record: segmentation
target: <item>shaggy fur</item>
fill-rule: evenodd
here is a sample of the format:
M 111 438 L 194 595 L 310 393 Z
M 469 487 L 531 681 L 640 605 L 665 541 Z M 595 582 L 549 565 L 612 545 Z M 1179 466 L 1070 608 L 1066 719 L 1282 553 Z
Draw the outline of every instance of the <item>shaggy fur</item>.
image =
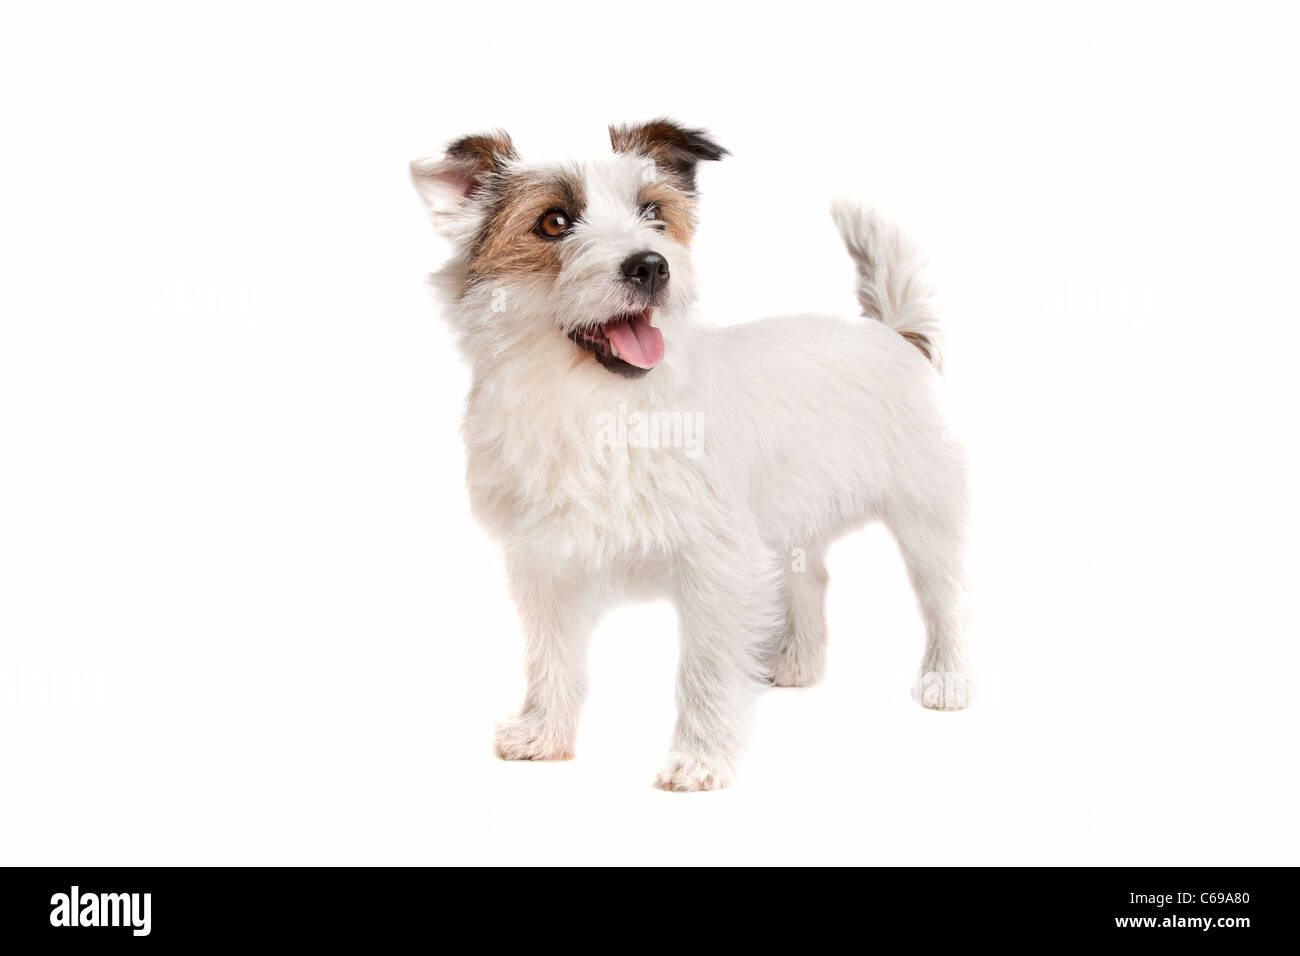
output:
M 526 641 L 527 693 L 520 712 L 497 726 L 496 751 L 506 760 L 572 757 L 585 690 L 588 637 L 604 609 L 629 596 L 668 595 L 677 603 L 681 622 L 677 725 L 657 785 L 670 790 L 714 789 L 733 781 L 753 693 L 764 680 L 783 686 L 812 685 L 825 668 L 825 549 L 834 538 L 879 518 L 898 540 L 926 624 L 926 644 L 915 695 L 926 708 L 958 709 L 971 702 L 972 686 L 965 644 L 966 455 L 945 424 L 937 370 L 944 360 L 944 340 L 915 247 L 869 208 L 839 203 L 832 212 L 858 272 L 858 294 L 867 322 L 805 314 L 716 329 L 695 321 L 697 284 L 688 245 L 695 217 L 696 164 L 725 154 L 705 133 L 662 121 L 612 130 L 613 154 L 554 166 L 524 163 L 504 133 L 460 139 L 446 153 L 412 164 L 415 183 L 456 254 L 434 277 L 473 379 L 464 422 L 469 492 L 474 514 L 502 543 Z M 597 360 L 589 337 L 613 343 L 620 316 L 630 316 L 639 338 L 662 336 L 662 361 L 650 349 Z M 649 251 L 662 257 L 668 278 L 652 295 L 627 275 L 629 258 Z M 541 217 L 558 209 L 573 223 L 558 240 L 538 234 Z M 635 360 L 638 378 L 611 373 Z

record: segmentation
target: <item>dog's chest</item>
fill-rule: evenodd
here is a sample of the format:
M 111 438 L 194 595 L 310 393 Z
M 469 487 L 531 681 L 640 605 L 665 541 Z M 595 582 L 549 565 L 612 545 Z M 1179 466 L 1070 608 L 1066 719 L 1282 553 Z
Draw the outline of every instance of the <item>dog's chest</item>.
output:
M 532 408 L 503 409 L 470 399 L 464 426 L 467 456 L 467 483 L 475 516 L 497 536 L 555 554 L 603 559 L 620 555 L 660 553 L 675 547 L 689 531 L 706 482 L 699 445 L 702 422 L 615 407 L 610 409 Z

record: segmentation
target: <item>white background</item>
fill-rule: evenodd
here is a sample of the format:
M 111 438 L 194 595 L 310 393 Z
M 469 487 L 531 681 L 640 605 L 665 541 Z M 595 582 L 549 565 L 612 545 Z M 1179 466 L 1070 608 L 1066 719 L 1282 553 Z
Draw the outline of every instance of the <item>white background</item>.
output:
M 9 5 L 0 32 L 4 148 L 0 152 L 0 320 L 0 862 L 33 864 L 426 863 L 1297 864 L 1296 349 L 1300 342 L 1295 25 L 1282 5 L 575 4 L 225 4 Z M 675 622 L 666 604 L 617 610 L 593 642 L 593 686 L 575 762 L 506 765 L 491 756 L 491 726 L 521 695 L 520 640 L 495 549 L 468 517 L 457 423 L 468 380 L 423 279 L 444 255 L 406 178 L 406 162 L 464 133 L 501 125 L 530 157 L 599 148 L 606 124 L 663 115 L 710 128 L 734 156 L 701 172 L 705 219 L 696 245 L 708 316 L 722 323 L 787 311 L 855 312 L 852 271 L 824 211 L 835 192 L 876 199 L 927 245 L 951 331 L 949 394 L 975 463 L 975 642 L 983 699 L 965 714 L 926 713 L 909 696 L 922 630 L 894 545 L 878 527 L 844 540 L 830 554 L 831 676 L 817 689 L 765 693 L 738 784 L 724 793 L 676 796 L 650 788 L 671 731 Z

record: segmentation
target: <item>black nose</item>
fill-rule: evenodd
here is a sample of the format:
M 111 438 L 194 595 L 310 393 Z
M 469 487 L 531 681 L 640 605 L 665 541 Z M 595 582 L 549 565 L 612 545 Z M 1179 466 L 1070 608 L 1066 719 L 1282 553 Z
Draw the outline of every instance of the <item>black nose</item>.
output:
M 643 290 L 645 297 L 653 296 L 656 291 L 666 286 L 670 275 L 668 263 L 664 257 L 654 252 L 647 251 L 634 254 L 623 262 L 621 268 L 623 274 L 629 282 Z

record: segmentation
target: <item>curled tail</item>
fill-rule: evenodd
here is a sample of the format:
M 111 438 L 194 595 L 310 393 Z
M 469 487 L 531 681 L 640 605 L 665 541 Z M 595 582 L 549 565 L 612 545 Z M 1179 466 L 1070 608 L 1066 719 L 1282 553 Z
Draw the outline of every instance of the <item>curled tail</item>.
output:
M 905 337 L 930 359 L 937 370 L 942 371 L 945 351 L 945 334 L 934 303 L 932 290 L 924 274 L 924 257 L 918 246 L 893 223 L 869 206 L 849 200 L 837 200 L 831 207 L 832 216 L 858 271 L 857 295 L 865 316 L 881 321 Z

